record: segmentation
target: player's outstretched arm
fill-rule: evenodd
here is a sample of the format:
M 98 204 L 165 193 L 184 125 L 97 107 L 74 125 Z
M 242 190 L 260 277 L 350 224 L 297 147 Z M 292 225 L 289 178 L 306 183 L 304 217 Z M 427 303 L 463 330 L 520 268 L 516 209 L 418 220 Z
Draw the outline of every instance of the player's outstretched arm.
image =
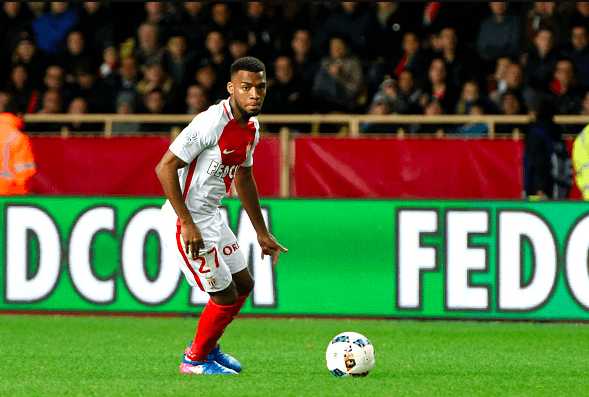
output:
M 273 265 L 277 264 L 280 252 L 288 252 L 288 249 L 279 244 L 275 238 L 271 235 L 267 229 L 260 207 L 259 197 L 256 184 L 252 172 L 252 167 L 240 167 L 237 172 L 235 178 L 235 186 L 242 204 L 246 211 L 256 231 L 257 235 L 258 241 L 262 249 L 262 259 L 267 255 L 273 256 Z
M 156 167 L 156 173 L 166 196 L 174 209 L 180 221 L 181 227 L 181 233 L 185 246 L 186 254 L 191 254 L 194 261 L 199 255 L 199 250 L 204 248 L 204 243 L 200 232 L 195 224 L 185 203 L 180 186 L 177 170 L 186 166 L 186 163 L 169 150 L 168 150 Z

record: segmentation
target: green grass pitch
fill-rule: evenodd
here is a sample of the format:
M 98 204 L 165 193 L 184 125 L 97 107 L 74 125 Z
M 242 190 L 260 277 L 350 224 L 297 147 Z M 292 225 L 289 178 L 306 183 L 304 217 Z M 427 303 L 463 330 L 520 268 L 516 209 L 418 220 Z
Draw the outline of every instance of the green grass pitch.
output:
M 449 321 L 403 321 L 350 319 L 254 318 L 238 317 L 229 327 L 220 342 L 223 350 L 239 359 L 245 368 L 238 376 L 185 375 L 178 372 L 183 351 L 196 330 L 197 318 L 155 318 L 42 315 L 38 316 L 3 314 L 0 318 L 0 396 L 274 396 L 572 396 L 589 395 L 589 324 L 563 324 Z M 357 331 L 368 337 L 375 347 L 376 365 L 366 378 L 335 378 L 325 366 L 325 350 L 332 337 L 343 331 Z

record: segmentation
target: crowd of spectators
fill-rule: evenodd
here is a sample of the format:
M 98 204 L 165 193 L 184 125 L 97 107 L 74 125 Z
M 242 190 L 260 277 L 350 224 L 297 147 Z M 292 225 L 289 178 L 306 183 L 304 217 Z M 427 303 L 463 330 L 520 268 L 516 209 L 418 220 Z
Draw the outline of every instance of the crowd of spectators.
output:
M 589 2 L 482 3 L 416 2 L 255 2 L 233 3 L 211 2 L 80 2 L 3 2 L 0 14 L 0 110 L 11 99 L 19 102 L 26 113 L 55 114 L 65 113 L 172 114 L 196 114 L 228 96 L 226 86 L 232 61 L 247 54 L 260 58 L 268 68 L 268 92 L 263 113 L 298 114 L 339 112 L 361 114 L 527 114 L 537 108 L 539 101 L 552 100 L 559 114 L 589 114 Z M 115 124 L 115 133 L 162 130 L 170 125 L 140 123 L 136 125 Z M 100 124 L 68 124 L 70 130 L 101 129 Z M 44 122 L 26 128 L 44 131 L 64 127 Z M 427 125 L 407 126 L 409 132 L 437 132 Z M 366 125 L 362 132 L 378 132 L 382 125 Z M 462 126 L 458 131 L 468 131 L 472 126 Z M 309 126 L 297 125 L 303 133 Z

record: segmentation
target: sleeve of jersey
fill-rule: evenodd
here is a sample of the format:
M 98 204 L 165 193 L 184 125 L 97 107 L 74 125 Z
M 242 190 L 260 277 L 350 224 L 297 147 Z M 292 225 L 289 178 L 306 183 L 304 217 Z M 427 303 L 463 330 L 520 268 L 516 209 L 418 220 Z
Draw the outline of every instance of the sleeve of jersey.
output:
M 171 152 L 175 154 L 179 158 L 188 164 L 190 164 L 203 150 L 212 145 L 213 138 L 212 133 L 212 126 L 213 120 L 207 112 L 203 112 L 195 117 L 191 123 L 182 131 L 172 143 L 169 148 Z

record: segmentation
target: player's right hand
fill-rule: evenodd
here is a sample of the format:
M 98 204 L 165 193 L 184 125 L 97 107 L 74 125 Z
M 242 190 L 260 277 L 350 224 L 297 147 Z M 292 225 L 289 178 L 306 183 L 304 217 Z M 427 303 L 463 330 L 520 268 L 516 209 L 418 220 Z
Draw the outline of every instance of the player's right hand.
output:
M 280 252 L 288 252 L 288 249 L 279 244 L 273 235 L 269 234 L 258 235 L 258 241 L 262 249 L 261 259 L 264 259 L 264 256 L 267 255 L 272 257 L 272 265 L 275 266 L 278 262 Z
M 204 242 L 201 234 L 197 226 L 192 222 L 186 222 L 186 224 L 181 222 L 181 234 L 184 242 L 185 250 L 186 254 L 191 256 L 194 261 L 199 255 L 199 251 L 204 248 Z

